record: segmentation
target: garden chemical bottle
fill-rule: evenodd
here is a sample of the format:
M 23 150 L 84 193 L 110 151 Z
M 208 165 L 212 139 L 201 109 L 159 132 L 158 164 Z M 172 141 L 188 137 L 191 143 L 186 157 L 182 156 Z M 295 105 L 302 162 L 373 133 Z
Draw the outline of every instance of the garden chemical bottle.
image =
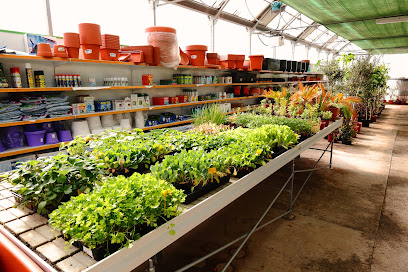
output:
M 28 88 L 34 88 L 35 86 L 33 71 L 32 70 L 31 65 L 30 63 L 26 63 L 25 65 L 26 75 L 27 80 Z
M 13 67 L 9 69 L 11 70 L 10 71 L 12 82 L 12 87 L 15 88 L 22 88 L 21 77 L 20 72 L 18 67 Z

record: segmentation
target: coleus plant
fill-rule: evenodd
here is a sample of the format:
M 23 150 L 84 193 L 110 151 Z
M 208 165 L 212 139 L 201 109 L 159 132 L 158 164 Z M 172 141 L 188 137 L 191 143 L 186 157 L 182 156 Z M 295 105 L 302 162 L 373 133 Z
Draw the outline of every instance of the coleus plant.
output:
M 102 176 L 107 174 L 103 164 L 100 161 L 89 158 L 79 156 L 67 155 L 61 153 L 53 157 L 46 157 L 23 163 L 20 167 L 9 174 L 6 179 L 16 186 L 11 189 L 21 196 L 22 205 L 37 207 L 37 212 L 46 214 L 57 208 L 60 203 L 69 200 L 70 196 L 75 196 L 82 192 L 86 193 L 92 190 L 96 183 L 101 180 Z
M 87 247 L 92 249 L 105 244 L 108 248 L 111 244 L 118 244 L 122 247 L 129 247 L 132 242 L 140 238 L 145 230 L 156 228 L 167 220 L 180 214 L 179 205 L 184 202 L 185 196 L 182 192 L 166 181 L 158 179 L 150 174 L 143 175 L 136 173 L 128 178 L 121 176 L 108 178 L 90 194 L 82 194 L 63 204 L 49 215 L 49 222 L 54 228 L 58 229 L 67 237 L 71 238 L 70 242 L 81 241 Z

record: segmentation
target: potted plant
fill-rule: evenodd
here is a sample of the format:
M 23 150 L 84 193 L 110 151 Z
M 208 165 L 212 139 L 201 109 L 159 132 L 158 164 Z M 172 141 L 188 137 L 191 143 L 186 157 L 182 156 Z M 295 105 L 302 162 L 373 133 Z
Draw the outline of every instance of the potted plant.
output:
M 351 145 L 352 143 L 353 137 L 355 136 L 356 132 L 353 127 L 349 122 L 344 122 L 342 127 L 341 130 L 341 136 L 342 144 Z

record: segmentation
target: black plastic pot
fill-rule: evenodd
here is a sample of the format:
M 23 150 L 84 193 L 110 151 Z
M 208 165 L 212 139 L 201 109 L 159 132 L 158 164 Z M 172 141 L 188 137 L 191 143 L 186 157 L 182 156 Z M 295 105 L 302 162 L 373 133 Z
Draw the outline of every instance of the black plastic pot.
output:
M 362 127 L 369 127 L 369 126 L 371 120 L 362 119 L 358 121 L 362 122 Z
M 235 177 L 240 178 L 241 178 L 252 172 L 255 169 L 240 169 L 238 170 L 237 171 L 237 175 L 235 175 Z
M 343 138 L 342 140 L 342 144 L 349 145 L 353 144 L 352 143 L 351 139 L 347 139 Z
M 291 61 L 291 72 L 297 72 L 297 68 L 298 64 L 296 61 Z
M 285 60 L 280 60 L 280 68 L 279 70 L 283 72 L 287 70 L 287 61 Z
M 268 58 L 264 58 L 263 60 L 262 69 L 264 70 L 275 71 L 279 71 L 281 67 L 281 63 L 280 60 L 276 59 Z
M 277 151 L 273 150 L 274 153 L 272 153 L 272 158 L 275 158 L 281 155 L 287 151 L 287 149 L 283 148 L 282 149 L 276 150 Z

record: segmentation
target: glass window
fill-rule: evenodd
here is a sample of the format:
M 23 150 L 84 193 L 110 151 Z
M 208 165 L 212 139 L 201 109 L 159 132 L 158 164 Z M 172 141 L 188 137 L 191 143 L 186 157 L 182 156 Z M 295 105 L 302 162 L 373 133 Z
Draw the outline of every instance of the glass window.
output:
M 249 34 L 245 27 L 244 27 L 227 22 L 223 20 L 219 20 L 215 26 L 215 52 L 221 55 L 230 54 L 243 54 L 247 55 L 249 51 Z
M 228 4 L 226 6 L 224 10 L 226 12 L 233 14 L 235 13 L 239 16 L 251 21 L 256 20 L 253 18 L 256 18 L 263 9 L 268 6 L 268 3 L 264 0 L 230 0 Z

